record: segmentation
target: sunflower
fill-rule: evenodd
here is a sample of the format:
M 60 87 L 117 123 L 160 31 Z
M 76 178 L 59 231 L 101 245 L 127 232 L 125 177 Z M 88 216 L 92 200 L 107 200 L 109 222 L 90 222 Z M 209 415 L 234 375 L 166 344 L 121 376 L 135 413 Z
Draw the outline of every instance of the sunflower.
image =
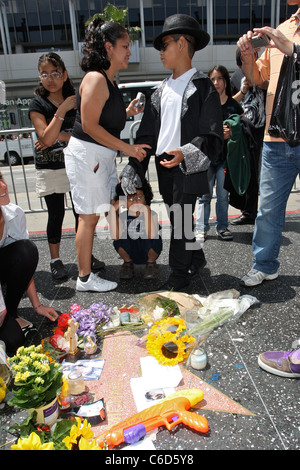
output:
M 11 446 L 11 450 L 53 450 L 53 446 L 54 444 L 55 443 L 51 442 L 43 444 L 42 445 L 40 437 L 35 433 L 33 431 L 29 436 L 29 437 L 23 439 L 19 438 L 17 442 L 17 444 Z
M 183 332 L 186 332 L 186 325 L 183 319 L 179 318 L 171 317 L 167 317 L 155 323 L 151 329 L 150 328 L 149 334 L 157 335 L 159 334 L 163 334 L 169 332 L 173 333 L 174 335 L 176 332 L 176 335 Z
M 186 355 L 185 350 L 185 344 L 173 334 L 170 332 L 157 336 L 154 340 L 153 338 L 147 339 L 146 347 L 149 354 L 156 358 L 161 365 L 165 365 L 172 366 L 177 364 L 181 362 L 185 359 Z
M 191 348 L 191 344 L 195 342 L 195 338 L 187 334 L 186 325 L 182 318 L 168 317 L 156 322 L 150 330 L 147 339 L 146 348 L 147 346 L 148 353 L 156 358 L 160 364 L 167 365 L 174 365 L 179 363 L 186 359 Z
M 78 445 L 81 438 L 83 437 L 88 440 L 89 439 L 93 438 L 93 431 L 89 428 L 91 428 L 91 424 L 87 422 L 86 418 L 82 424 L 80 418 L 76 417 L 75 416 L 76 422 L 76 423 L 78 423 L 73 425 L 70 431 L 70 435 L 66 437 L 63 441 L 68 449 L 69 450 L 74 450 L 78 449 Z
M 81 437 L 78 446 L 80 451 L 81 450 L 104 450 L 104 449 L 98 446 L 96 440 L 94 439 L 90 441 L 89 441 L 83 437 Z

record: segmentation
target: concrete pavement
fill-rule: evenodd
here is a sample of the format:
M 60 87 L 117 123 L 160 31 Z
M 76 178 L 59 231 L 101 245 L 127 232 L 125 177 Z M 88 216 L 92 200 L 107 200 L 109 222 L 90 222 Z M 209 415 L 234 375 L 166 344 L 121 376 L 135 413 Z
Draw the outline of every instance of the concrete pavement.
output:
M 220 412 L 209 406 L 199 411 L 208 419 L 210 430 L 207 436 L 201 435 L 183 425 L 178 426 L 173 433 L 161 428 L 156 436 L 154 444 L 157 450 L 188 452 L 195 450 L 300 450 L 300 436 L 299 381 L 295 379 L 285 379 L 262 371 L 257 364 L 257 354 L 267 350 L 289 350 L 293 341 L 300 337 L 299 319 L 300 301 L 299 249 L 300 245 L 300 195 L 298 190 L 291 194 L 279 259 L 281 264 L 278 278 L 253 288 L 240 287 L 239 280 L 251 268 L 252 258 L 251 245 L 253 226 L 231 227 L 234 237 L 233 242 L 225 242 L 217 239 L 212 229 L 204 247 L 207 263 L 200 276 L 192 281 L 189 292 L 205 296 L 222 290 L 235 289 L 242 294 L 249 294 L 259 299 L 259 304 L 249 309 L 236 323 L 224 326 L 213 332 L 203 344 L 208 356 L 208 366 L 202 371 L 189 370 L 201 380 L 204 397 L 209 387 L 214 389 L 251 412 L 247 414 L 233 412 L 229 409 Z M 52 306 L 60 313 L 68 311 L 73 302 L 86 307 L 95 301 L 101 301 L 107 305 L 118 306 L 135 303 L 139 293 L 155 290 L 168 278 L 168 240 L 164 240 L 164 249 L 158 261 L 159 271 L 157 280 L 145 282 L 142 276 L 142 267 L 136 270 L 135 278 L 130 281 L 121 281 L 115 291 L 103 294 L 78 292 L 74 289 L 78 271 L 72 217 L 70 210 L 66 215 L 61 250 L 63 260 L 69 270 L 69 279 L 62 283 L 54 282 L 49 271 L 49 253 L 44 231 L 46 214 L 27 215 L 28 227 L 40 253 L 40 258 L 35 279 L 41 302 Z M 95 236 L 94 255 L 107 263 L 103 276 L 111 280 L 117 280 L 121 263 L 108 239 L 101 239 Z M 39 317 L 33 312 L 28 299 L 24 297 L 20 306 L 20 315 L 36 324 L 42 338 L 51 334 L 53 325 Z M 0 411 L 1 423 L 5 425 L 15 419 L 15 414 L 6 409 Z M 4 444 L 10 435 L 2 433 L 0 444 Z M 230 215 L 238 215 L 238 211 L 230 208 Z M 204 456 L 199 453 L 199 463 Z M 162 220 L 165 220 L 162 208 Z

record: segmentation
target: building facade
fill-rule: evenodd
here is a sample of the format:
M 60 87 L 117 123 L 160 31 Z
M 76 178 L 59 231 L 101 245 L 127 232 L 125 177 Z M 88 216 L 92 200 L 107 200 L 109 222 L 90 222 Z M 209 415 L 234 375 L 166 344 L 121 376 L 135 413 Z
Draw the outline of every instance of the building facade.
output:
M 0 79 L 6 83 L 6 103 L 0 110 L 0 129 L 9 128 L 28 127 L 30 123 L 27 115 L 28 105 L 38 81 L 37 64 L 39 56 L 46 51 L 54 50 L 63 57 L 69 73 L 76 85 L 80 82 L 82 75 L 79 65 L 81 44 L 84 38 L 85 22 L 96 13 L 102 12 L 108 2 L 103 0 L 0 0 Z M 206 49 L 196 54 L 194 65 L 205 72 L 215 63 L 222 63 L 232 72 L 235 68 L 235 52 L 237 39 L 248 30 L 265 25 L 270 25 L 274 27 L 295 12 L 295 7 L 288 7 L 286 0 L 111 0 L 110 3 L 120 8 L 128 8 L 128 18 L 130 26 L 139 26 L 142 30 L 141 37 L 132 47 L 132 56 L 128 70 L 121 72 L 119 78 L 121 82 L 163 79 L 167 74 L 160 63 L 159 55 L 152 46 L 153 40 L 161 31 L 165 18 L 176 13 L 189 14 L 198 20 L 202 28 L 210 34 L 211 40 Z

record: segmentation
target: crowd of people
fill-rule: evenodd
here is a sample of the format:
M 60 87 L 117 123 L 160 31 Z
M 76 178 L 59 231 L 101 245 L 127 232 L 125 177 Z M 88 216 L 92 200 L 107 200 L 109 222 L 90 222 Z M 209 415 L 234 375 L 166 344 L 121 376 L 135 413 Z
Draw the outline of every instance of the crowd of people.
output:
M 279 262 L 278 257 L 288 197 L 300 169 L 300 141 L 295 145 L 269 135 L 268 128 L 283 55 L 300 57 L 300 7 L 297 14 L 276 29 L 265 27 L 250 31 L 238 40 L 237 63 L 241 73 L 234 92 L 234 80 L 223 65 L 214 65 L 207 75 L 193 67 L 192 62 L 195 52 L 205 48 L 210 38 L 195 19 L 187 15 L 177 14 L 166 18 L 162 31 L 153 41 L 164 67 L 172 72 L 155 90 L 143 109 L 143 116 L 133 145 L 119 139 L 127 118 L 141 112 L 135 98 L 126 109 L 115 80 L 116 74 L 129 66 L 130 40 L 127 30 L 117 23 L 94 18 L 87 29 L 81 64 L 84 74 L 77 95 L 62 59 L 55 53 L 42 54 L 38 64 L 40 82 L 30 106 L 29 115 L 37 133 L 36 152 L 36 184 L 38 196 L 45 199 L 48 211 L 47 233 L 51 260 L 50 265 L 54 279 L 66 279 L 67 272 L 60 256 L 60 244 L 64 212 L 64 194 L 70 192 L 75 219 L 78 266 L 77 291 L 112 292 L 118 284 L 100 277 L 99 272 L 105 264 L 93 257 L 94 233 L 100 214 L 106 214 L 110 227 L 114 248 L 123 261 L 119 278 L 132 279 L 135 264 L 146 264 L 144 279 L 154 279 L 157 275 L 157 260 L 163 248 L 157 214 L 151 209 L 152 189 L 145 176 L 149 161 L 154 154 L 160 192 L 167 209 L 171 225 L 169 256 L 170 275 L 161 290 L 185 291 L 192 279 L 206 264 L 203 245 L 208 233 L 210 208 L 214 185 L 216 189 L 217 237 L 225 241 L 232 241 L 232 234 L 228 228 L 228 204 L 237 204 L 243 214 L 232 224 L 254 224 L 253 245 L 253 268 L 240 280 L 244 286 L 253 286 L 278 277 Z M 0 173 L 0 282 L 5 288 L 4 297 L 7 313 L 0 330 L 0 339 L 6 343 L 8 350 L 15 350 L 35 326 L 18 316 L 17 311 L 22 295 L 26 291 L 36 312 L 55 322 L 58 315 L 53 309 L 40 304 L 34 285 L 33 277 L 38 261 L 37 248 L 29 239 L 24 214 L 20 208 L 9 202 L 6 184 Z M 300 377 L 299 354 L 282 352 L 260 354 L 260 365 L 270 372 L 289 377 Z M 259 58 L 250 41 L 255 33 L 269 37 L 269 45 Z M 118 150 L 129 156 L 125 169 L 118 176 L 115 161 Z M 197 202 L 199 210 L 199 218 L 193 222 Z M 289 4 L 300 6 L 300 1 L 288 0 Z M 259 179 L 260 204 L 257 213 Z M 249 187 L 252 197 L 244 197 Z M 246 157 L 238 158 L 241 150 Z M 18 283 L 18 296 L 14 293 Z

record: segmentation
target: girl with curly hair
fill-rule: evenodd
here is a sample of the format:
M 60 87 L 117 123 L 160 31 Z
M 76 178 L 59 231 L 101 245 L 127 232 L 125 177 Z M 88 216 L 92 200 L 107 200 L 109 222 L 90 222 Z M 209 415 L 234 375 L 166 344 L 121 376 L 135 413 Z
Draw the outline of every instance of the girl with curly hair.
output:
M 76 119 L 72 135 L 65 153 L 67 173 L 70 181 L 73 202 L 76 211 L 79 215 L 79 222 L 76 239 L 79 273 L 76 285 L 78 291 L 96 291 L 101 292 L 113 290 L 117 287 L 117 283 L 103 279 L 93 274 L 91 270 L 91 256 L 93 244 L 94 232 L 100 213 L 108 212 L 110 207 L 111 193 L 118 181 L 115 161 L 118 150 L 141 161 L 146 155 L 145 145 L 131 145 L 120 140 L 120 134 L 125 125 L 126 118 L 137 114 L 142 111 L 136 107 L 137 99 L 133 100 L 126 109 L 120 92 L 115 80 L 115 76 L 118 71 L 127 68 L 131 53 L 129 48 L 130 40 L 127 30 L 119 24 L 114 22 L 104 22 L 98 18 L 91 22 L 87 30 L 85 41 L 82 51 L 83 56 L 81 66 L 85 74 L 79 88 Z

